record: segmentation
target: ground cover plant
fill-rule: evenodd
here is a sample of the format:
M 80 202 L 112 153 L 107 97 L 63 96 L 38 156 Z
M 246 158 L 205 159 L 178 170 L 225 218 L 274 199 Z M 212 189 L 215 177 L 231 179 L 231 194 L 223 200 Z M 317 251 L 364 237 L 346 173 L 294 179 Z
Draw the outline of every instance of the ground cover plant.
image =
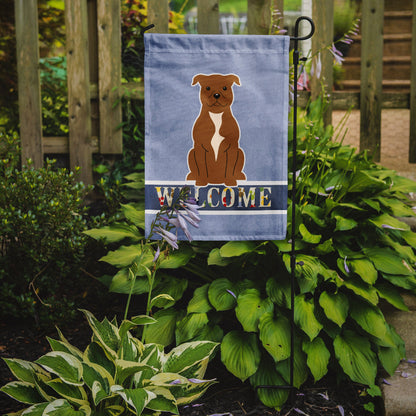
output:
M 333 141 L 334 131 L 331 126 L 324 127 L 322 115 L 327 104 L 320 98 L 311 104 L 299 120 L 297 160 L 296 229 L 295 364 L 294 385 L 299 388 L 310 378 L 317 382 L 330 371 L 366 386 L 368 394 L 375 395 L 380 393 L 376 383 L 377 370 L 383 369 L 392 374 L 405 353 L 403 342 L 392 327 L 387 324 L 380 309 L 380 302 L 384 300 L 400 310 L 407 310 L 400 293 L 416 290 L 415 265 L 416 235 L 399 217 L 415 215 L 407 203 L 406 192 L 416 191 L 416 183 L 375 164 L 367 153 L 358 153 L 352 148 Z M 161 263 L 161 272 L 155 281 L 155 294 L 159 290 L 172 298 L 154 306 L 152 313 L 157 322 L 146 328 L 144 335 L 146 342 L 156 342 L 166 346 L 197 340 L 221 341 L 221 359 L 228 371 L 254 387 L 266 384 L 285 384 L 289 382 L 290 326 L 290 241 L 273 241 L 184 244 Z M 120 269 L 115 275 L 102 278 L 112 292 L 129 293 L 132 286 L 131 263 L 142 235 L 143 217 L 140 205 L 129 203 L 122 206 L 124 221 L 88 233 L 111 243 L 111 250 L 101 260 Z M 288 391 L 259 389 L 258 394 L 261 401 L 270 407 L 279 408 L 287 401 Z M 146 275 L 138 270 L 135 277 L 133 294 L 147 293 L 148 287 Z M 139 189 L 143 185 L 141 175 L 129 176 L 129 187 Z M 292 206 L 288 208 L 289 234 L 292 226 L 290 222 Z M 169 272 L 170 268 L 181 268 L 176 272 Z

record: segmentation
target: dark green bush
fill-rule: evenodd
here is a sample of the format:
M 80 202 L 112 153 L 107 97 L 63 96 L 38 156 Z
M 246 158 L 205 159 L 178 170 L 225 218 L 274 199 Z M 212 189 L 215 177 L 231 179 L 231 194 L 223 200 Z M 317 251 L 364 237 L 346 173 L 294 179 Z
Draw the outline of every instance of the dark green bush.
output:
M 75 179 L 77 175 L 64 169 L 55 170 L 50 160 L 44 169 L 34 169 L 28 166 L 18 171 L 13 164 L 13 159 L 18 156 L 7 157 L 2 151 L 0 159 L 0 316 L 23 317 L 33 316 L 39 319 L 44 315 L 54 319 L 62 315 L 68 316 L 67 306 L 71 306 L 71 302 L 66 300 L 65 291 L 73 284 L 74 274 L 82 258 L 85 241 L 82 231 L 86 228 L 86 221 L 83 216 L 82 200 L 87 188 Z M 14 142 L 8 136 L 3 134 L 0 143 Z

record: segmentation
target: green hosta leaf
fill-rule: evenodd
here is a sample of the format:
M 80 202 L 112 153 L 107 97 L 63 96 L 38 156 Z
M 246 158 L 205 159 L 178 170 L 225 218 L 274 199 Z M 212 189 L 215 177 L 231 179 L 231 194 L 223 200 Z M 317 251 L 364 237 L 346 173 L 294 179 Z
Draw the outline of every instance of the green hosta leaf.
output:
M 75 386 L 68 384 L 64 382 L 60 379 L 55 379 L 46 383 L 61 396 L 66 399 L 70 402 L 79 405 L 88 404 L 88 398 L 86 393 L 83 387 Z
M 303 223 L 299 225 L 299 231 L 301 234 L 303 241 L 304 241 L 311 244 L 319 244 L 320 241 L 322 237 L 322 235 L 319 235 L 311 234 L 304 224 Z
M 109 251 L 107 255 L 101 258 L 100 260 L 110 264 L 118 268 L 131 266 L 132 263 L 141 255 L 142 251 L 142 246 L 139 244 L 136 245 L 122 246 L 117 249 L 113 251 Z M 142 259 L 141 264 L 148 267 L 152 264 L 153 258 L 153 254 L 148 250 L 144 255 Z M 139 275 L 143 276 L 145 274 L 143 270 L 141 272 L 139 269 Z
M 175 303 L 175 299 L 171 296 L 167 294 L 160 294 L 152 298 L 151 303 L 150 302 L 151 307 L 156 307 L 161 308 L 165 306 L 171 306 Z
M 151 378 L 150 383 L 157 386 L 164 386 L 170 390 L 176 399 L 177 405 L 184 405 L 193 402 L 201 396 L 212 384 L 217 382 L 214 380 L 209 380 L 189 379 L 175 373 L 168 373 L 165 372 L 157 374 Z
M 334 348 L 336 357 L 344 371 L 351 379 L 352 381 L 371 386 L 375 384 L 375 379 L 377 371 L 377 362 L 376 357 L 367 338 L 361 336 L 350 330 L 345 330 L 342 334 L 337 336 L 334 341 Z
M 403 231 L 409 231 L 411 227 L 407 224 L 385 213 L 375 218 L 368 220 L 375 225 L 380 228 L 393 229 Z
M 402 231 L 401 236 L 406 242 L 406 243 L 413 247 L 416 247 L 416 233 L 412 231 L 406 231 L 408 232 L 403 232 Z
M 228 310 L 234 308 L 236 303 L 236 299 L 234 295 L 236 291 L 233 284 L 226 278 L 221 278 L 213 281 L 210 285 L 208 291 L 208 297 L 210 302 L 217 311 L 223 311 Z
M 81 380 L 83 372 L 81 362 L 75 357 L 65 352 L 57 351 L 52 351 L 41 357 L 35 362 L 41 365 L 44 369 L 52 373 L 57 375 L 64 381 L 69 384 L 80 386 L 84 383 Z
M 138 277 L 133 281 L 130 273 L 128 268 L 120 269 L 117 274 L 112 277 L 109 287 L 109 292 L 128 294 L 131 292 L 136 295 L 149 292 L 149 284 L 147 278 L 142 278 Z M 143 268 L 140 268 L 140 274 L 142 270 L 143 272 Z
M 386 282 L 387 283 L 380 283 L 375 286 L 378 294 L 379 294 L 380 298 L 384 299 L 392 305 L 398 309 L 403 311 L 407 311 L 409 310 L 398 290 L 392 285 Z
M 221 359 L 228 370 L 234 375 L 244 381 L 256 372 L 260 363 L 261 353 L 259 349 L 256 334 L 239 331 L 231 331 L 225 335 L 221 344 Z
M 317 337 L 312 341 L 304 341 L 302 345 L 302 349 L 307 355 L 307 364 L 316 382 L 326 375 L 328 369 L 328 365 L 330 357 L 330 353 L 327 348 L 322 338 Z
M 164 359 L 164 355 L 163 346 L 158 344 L 146 344 L 141 358 L 141 362 L 150 366 L 158 370 L 162 369 L 162 362 Z M 153 377 L 155 372 L 154 370 L 146 370 L 139 373 L 134 376 L 134 385 L 137 387 L 144 385 L 146 381 Z
M 260 317 L 265 313 L 273 311 L 273 304 L 269 298 L 263 300 L 260 296 L 260 292 L 256 289 L 247 289 L 238 296 L 237 305 L 235 311 L 237 318 L 242 325 L 244 330 L 248 332 L 258 332 L 258 325 Z
M 272 243 L 278 248 L 279 252 L 286 253 L 290 252 L 292 248 L 292 244 L 287 240 L 273 240 Z M 297 239 L 295 242 L 295 248 L 296 250 L 300 250 L 304 249 L 306 245 L 305 244 L 302 239 Z M 288 213 L 288 218 L 289 216 L 289 211 Z
M 89 312 L 85 310 L 82 310 L 88 320 L 89 324 L 93 331 L 95 337 L 97 337 L 98 342 L 109 352 L 111 356 L 116 357 L 116 352 L 120 345 L 120 338 L 118 328 L 105 318 L 100 322 Z
M 336 227 L 334 231 L 347 231 L 357 227 L 358 223 L 354 219 L 348 218 L 343 217 L 338 215 L 335 215 L 334 217 L 336 221 Z
M 289 279 L 285 277 L 279 276 L 279 281 L 275 278 L 271 278 L 267 280 L 266 287 L 266 292 L 272 301 L 274 303 L 284 308 L 290 308 L 291 300 L 291 284 Z
M 339 292 L 333 294 L 325 291 L 321 293 L 319 300 L 319 304 L 323 309 L 327 318 L 336 323 L 340 328 L 347 319 L 349 307 L 348 297 L 344 294 Z
M 194 292 L 194 294 L 188 305 L 187 310 L 188 313 L 205 313 L 211 310 L 212 306 L 209 301 L 208 297 L 208 293 L 209 283 L 197 288 Z
M 35 373 L 41 374 L 47 376 L 49 375 L 43 368 L 36 364 L 31 362 L 19 359 L 4 358 L 3 359 L 15 377 L 20 381 L 31 383 L 33 384 L 35 381 L 35 376 L 34 378 Z
M 132 204 L 121 204 L 121 208 L 123 213 L 125 217 L 135 225 L 143 229 L 144 229 L 145 225 L 145 211 L 142 209 L 138 209 Z
M 355 302 L 351 307 L 350 312 L 350 316 L 367 332 L 382 341 L 387 342 L 387 346 L 392 344 L 386 339 L 387 335 L 387 328 L 385 320 L 383 315 L 378 307 L 369 304 L 364 302 Z
M 176 342 L 178 345 L 182 343 L 190 340 L 196 336 L 200 334 L 203 329 L 207 324 L 209 320 L 206 313 L 193 313 L 185 316 L 182 320 L 177 323 L 176 336 Z
M 121 339 L 125 336 L 127 332 L 136 327 L 139 326 L 155 324 L 158 321 L 154 318 L 146 315 L 139 315 L 134 317 L 129 320 L 123 320 L 123 321 L 120 326 L 119 331 L 119 335 Z
M 47 339 L 53 351 L 60 351 L 68 353 L 80 359 L 81 359 L 83 354 L 82 353 L 79 349 L 68 343 L 70 342 L 59 340 L 55 340 L 48 337 L 47 338 Z
M 392 376 L 395 372 L 396 369 L 401 361 L 402 357 L 398 348 L 395 346 L 393 347 L 379 347 L 378 356 L 380 362 L 385 370 Z
M 93 342 L 89 344 L 84 353 L 84 360 L 98 365 L 102 367 L 113 377 L 115 376 L 115 372 L 116 370 L 114 361 L 108 357 L 105 351 L 101 345 L 96 342 Z
M 393 275 L 414 275 L 414 271 L 404 260 L 397 256 L 395 252 L 387 248 L 371 248 L 369 249 L 364 249 L 364 252 L 367 256 L 373 263 L 377 270 L 381 271 L 381 272 Z
M 220 250 L 219 248 L 215 248 L 209 253 L 207 263 L 210 266 L 219 266 L 224 267 L 222 266 L 227 266 L 232 261 L 228 258 L 225 258 L 221 257 Z
M 259 337 L 264 347 L 273 358 L 276 361 L 280 361 L 284 360 L 290 356 L 290 325 L 288 321 L 284 316 L 280 316 L 274 319 L 271 313 L 266 313 L 260 318 L 259 331 L 260 329 Z
M 91 408 L 87 405 L 82 406 L 77 410 L 70 404 L 66 400 L 62 399 L 58 399 L 48 404 L 49 405 L 45 408 L 42 416 L 91 416 Z
M 294 364 L 293 381 L 293 385 L 298 388 L 307 380 L 309 372 L 307 367 L 306 356 L 302 350 L 300 343 L 295 340 L 294 351 Z M 288 384 L 290 381 L 290 358 L 287 359 L 276 364 L 276 369 L 282 376 Z
M 182 344 L 174 348 L 166 355 L 164 364 L 163 365 L 163 371 L 172 373 L 176 373 L 189 378 L 203 379 L 210 358 L 214 353 L 218 345 L 217 343 L 206 341 L 195 341 Z
M 117 377 L 117 383 L 124 383 L 125 379 L 134 374 L 146 370 L 153 370 L 152 367 L 140 362 L 130 361 L 125 360 L 121 359 L 116 359 Z
M 366 259 L 354 259 L 348 261 L 352 271 L 360 276 L 363 281 L 371 285 L 372 285 L 376 282 L 378 275 L 377 271 L 370 260 Z
M 334 245 L 333 247 L 333 242 L 332 238 L 330 238 L 317 246 L 315 249 L 316 254 L 317 254 L 321 256 L 334 252 L 335 250 Z
M 193 341 L 203 341 L 205 340 L 219 343 L 223 340 L 224 333 L 220 326 L 218 325 L 207 324 L 198 335 L 193 338 Z
M 44 402 L 44 398 L 40 395 L 36 388 L 35 384 L 30 383 L 22 381 L 13 381 L 3 386 L 0 390 L 1 391 L 18 401 L 27 404 L 33 404 L 40 403 Z
M 111 243 L 118 242 L 126 238 L 130 239 L 133 241 L 138 241 L 143 238 L 143 235 L 139 232 L 135 226 L 130 226 L 126 224 L 113 224 L 108 226 L 104 226 L 98 229 L 91 229 L 83 232 L 96 240 L 103 239 L 107 243 Z
M 259 367 L 255 374 L 250 377 L 250 383 L 254 388 L 267 385 L 274 386 L 282 386 L 286 384 L 284 380 L 275 369 L 274 364 L 272 360 L 262 359 Z M 281 406 L 286 402 L 289 396 L 289 391 L 284 389 L 277 389 L 261 388 L 257 390 L 257 394 L 262 403 L 268 407 L 280 410 Z
M 295 314 L 294 318 L 295 322 L 309 337 L 311 341 L 318 335 L 323 326 L 315 317 L 315 307 L 313 299 L 307 300 L 305 295 L 297 295 L 295 298 Z
M 163 276 L 160 281 L 154 289 L 152 293 L 155 297 L 157 296 L 161 296 L 163 297 L 158 299 L 154 305 L 159 308 L 167 308 L 172 306 L 181 299 L 184 293 L 188 286 L 188 279 L 183 279 L 177 278 L 170 276 Z M 170 296 L 170 298 L 163 298 L 164 295 Z
M 111 392 L 117 394 L 122 397 L 126 404 L 135 411 L 139 416 L 150 401 L 156 398 L 156 394 L 143 388 L 131 389 L 125 389 L 119 385 L 115 385 L 111 387 Z
M 172 343 L 174 339 L 175 330 L 176 326 L 176 322 L 178 314 L 176 310 L 172 309 L 167 309 L 158 311 L 153 315 L 157 322 L 151 325 L 146 326 L 143 333 L 146 343 L 156 343 L 161 345 L 166 346 Z
M 100 414 L 96 416 L 120 416 L 124 413 L 125 409 L 123 406 L 115 405 L 109 405 L 111 406 L 106 406 Z
M 163 412 L 167 412 L 179 415 L 178 409 L 176 404 L 176 400 L 172 393 L 166 388 L 158 386 L 147 386 L 146 390 L 153 393 L 157 396 L 147 404 L 146 408 L 150 409 L 154 411 Z
M 306 293 L 311 291 L 317 286 L 318 280 L 318 274 L 323 273 L 325 269 L 321 262 L 316 257 L 300 254 L 296 255 L 296 261 L 295 274 L 298 280 L 299 285 L 302 293 Z M 286 267 L 289 273 L 291 272 L 290 255 L 284 254 L 283 258 Z
M 358 170 L 354 173 L 347 192 L 364 192 L 367 194 L 373 194 L 388 188 L 389 186 L 383 181 L 378 179 L 371 175 L 371 171 Z
M 391 210 L 392 214 L 396 217 L 401 217 L 414 216 L 414 213 L 412 209 L 408 205 L 396 198 L 388 198 L 380 197 L 380 195 L 377 199 L 382 203 L 382 205 Z
M 249 253 L 255 250 L 256 246 L 255 242 L 245 241 L 230 241 L 223 245 L 220 249 L 220 254 L 223 258 L 240 256 L 244 254 Z
M 378 305 L 378 297 L 377 292 L 375 288 L 367 284 L 360 279 L 355 279 L 354 277 L 350 277 L 346 280 L 344 280 L 343 285 L 344 286 L 363 298 L 374 305 Z
M 19 415 L 28 416 L 43 416 L 44 413 L 43 413 L 46 408 L 49 404 L 49 402 L 47 402 L 43 403 L 35 404 L 24 410 L 24 413 L 19 413 L 21 412 L 4 415 L 6 416 L 21 416 Z
M 402 176 L 396 175 L 394 175 L 394 180 L 390 189 L 391 192 L 404 192 L 402 193 L 416 192 L 416 182 L 413 180 Z
M 118 356 L 122 359 L 130 361 L 139 361 L 144 351 L 144 345 L 138 339 L 134 337 L 128 332 L 127 335 L 122 338 L 121 346 L 118 352 Z
M 101 403 L 99 402 L 110 395 L 110 387 L 114 384 L 114 380 L 109 372 L 99 365 L 94 363 L 84 362 L 83 365 L 83 378 L 87 386 L 91 389 L 95 406 Z
M 159 258 L 160 263 L 159 267 L 162 269 L 174 269 L 182 267 L 186 265 L 195 254 L 191 247 L 182 245 L 179 250 L 176 250 L 166 255 L 162 253 Z M 153 261 L 153 254 L 152 259 Z
M 385 279 L 394 285 L 403 288 L 403 289 L 412 290 L 416 289 L 416 280 L 415 276 L 411 275 L 393 275 L 385 273 L 382 273 L 383 278 Z
M 322 208 L 315 205 L 309 204 L 308 204 L 302 208 L 302 214 L 309 216 L 314 222 L 317 225 L 322 228 L 326 226 L 325 216 L 325 212 Z

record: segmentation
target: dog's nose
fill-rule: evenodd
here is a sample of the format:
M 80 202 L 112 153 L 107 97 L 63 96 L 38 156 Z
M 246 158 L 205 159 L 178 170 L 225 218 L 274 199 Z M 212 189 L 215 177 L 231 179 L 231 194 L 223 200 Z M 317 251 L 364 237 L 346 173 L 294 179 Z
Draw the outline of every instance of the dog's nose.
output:
M 220 94 L 218 93 L 216 93 L 213 95 L 215 99 L 218 99 L 220 96 Z

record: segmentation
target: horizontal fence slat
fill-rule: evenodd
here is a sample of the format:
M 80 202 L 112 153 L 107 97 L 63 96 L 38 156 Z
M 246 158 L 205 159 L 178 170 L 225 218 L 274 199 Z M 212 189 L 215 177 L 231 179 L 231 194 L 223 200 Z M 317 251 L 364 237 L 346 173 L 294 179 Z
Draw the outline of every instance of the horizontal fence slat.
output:
M 80 180 L 88 184 L 92 184 L 93 180 L 92 170 L 91 135 L 91 110 L 89 82 L 88 39 L 87 4 L 85 0 L 65 0 L 65 13 L 66 35 L 67 57 L 68 93 L 69 135 L 70 168 L 81 167 L 80 176 Z
M 121 71 L 121 41 L 120 0 L 99 0 L 97 6 L 98 50 L 99 78 L 98 82 L 100 123 L 99 133 L 100 137 L 100 153 L 105 154 L 121 154 L 123 146 L 122 139 L 122 131 L 120 127 L 122 120 L 122 111 L 120 99 Z
M 22 151 L 22 165 L 26 164 L 27 159 L 31 159 L 35 168 L 39 168 L 43 166 L 42 132 L 42 114 L 40 84 L 39 63 L 38 30 L 38 21 L 37 0 L 15 0 L 15 19 L 16 35 L 18 82 L 18 96 L 20 120 L 20 136 Z
M 44 151 L 44 154 L 69 154 L 69 139 L 65 136 L 60 137 L 43 137 L 42 139 Z M 98 153 L 99 149 L 99 142 L 98 137 L 92 135 L 90 144 L 90 148 L 93 153 Z

